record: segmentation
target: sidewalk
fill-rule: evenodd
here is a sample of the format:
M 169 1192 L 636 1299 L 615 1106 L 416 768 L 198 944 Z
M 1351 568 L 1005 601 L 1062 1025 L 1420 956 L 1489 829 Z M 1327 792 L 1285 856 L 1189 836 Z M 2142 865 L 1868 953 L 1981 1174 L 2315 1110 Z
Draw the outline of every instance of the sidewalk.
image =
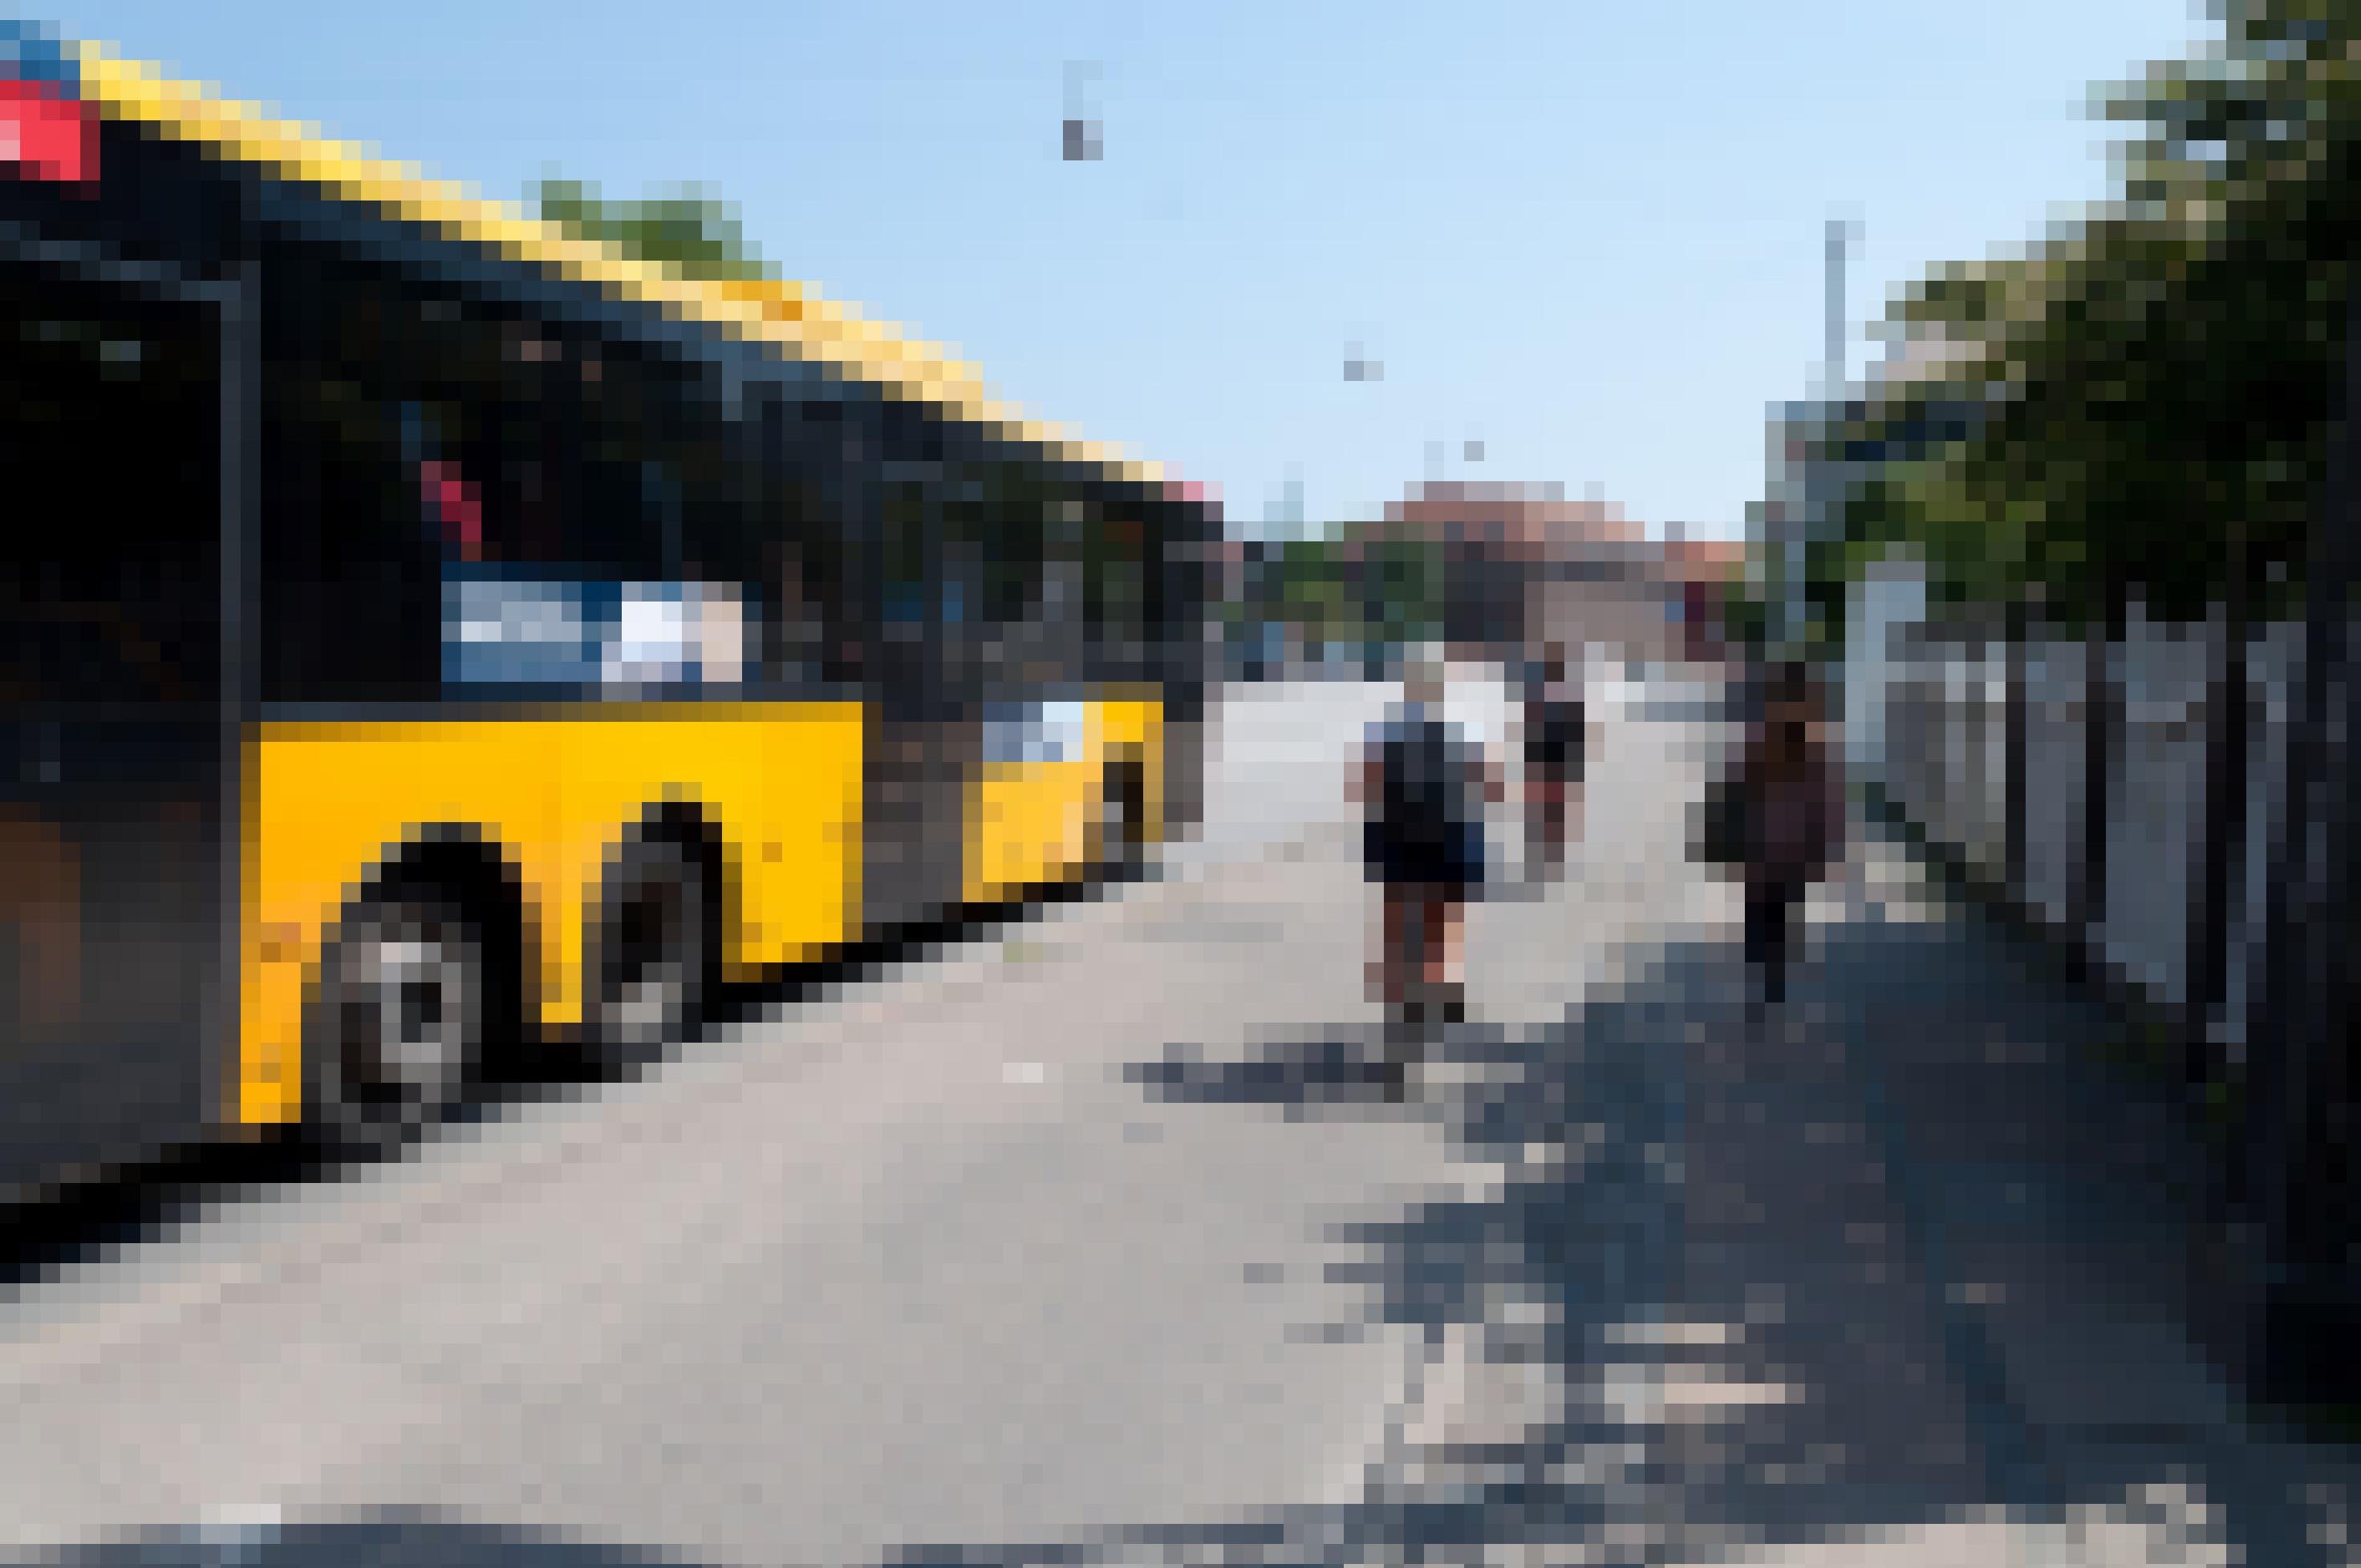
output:
M 2253 1427 L 2199 1341 L 2198 1225 L 2214 1160 L 2182 1102 L 2107 1053 L 2125 1027 L 2102 998 L 2072 989 L 1984 912 L 1918 894 L 1936 919 L 1905 927 L 1844 919 L 1822 927 L 1824 956 L 1811 990 L 1830 1035 L 1853 1051 L 1875 1154 L 1886 1164 L 1921 1266 L 1939 1298 L 1943 1332 L 2004 1466 L 1994 1477 L 2037 1508 L 2071 1518 L 2099 1498 L 2164 1487 L 2146 1511 L 2209 1519 L 2212 1534 L 2244 1546 L 2247 1563 L 2344 1562 L 2324 1528 L 2356 1478 L 2351 1454 L 2292 1442 Z M 1876 839 L 1871 851 L 1892 861 L 1903 857 L 1892 838 Z M 2201 1540 L 2166 1561 L 2209 1561 Z
M 1503 884 L 1470 915 L 1470 1024 L 1442 1045 L 1411 1108 L 1447 1139 L 1460 1179 L 1397 1213 L 1340 1232 L 1341 1272 L 1375 1292 L 1373 1316 L 1404 1344 L 1400 1385 L 1351 1486 L 1312 1523 L 1330 1563 L 1449 1560 L 1629 1563 L 2336 1563 L 2351 1467 L 2249 1429 L 2192 1339 L 2187 1201 L 2206 1175 L 2196 1138 L 2170 1102 L 2106 1058 L 2107 1011 L 2025 961 L 2003 929 L 1947 896 L 1897 841 L 1864 830 L 1842 881 L 1814 897 L 1812 956 L 1779 1031 L 1750 1038 L 1742 1023 L 1733 892 L 1686 858 L 1686 816 L 1722 739 L 1705 702 L 1602 701 L 1582 838 L 1563 883 L 1523 887 L 1513 807 L 1495 824 Z M 1384 1115 L 1356 1095 L 1353 1029 L 1311 1049 L 1279 1019 L 1288 992 L 1225 994 L 1228 1047 L 1156 1084 L 1159 1096 L 1285 1103 L 1290 1115 Z M 1345 1019 L 1346 966 L 1367 938 L 1342 817 L 1286 843 L 1256 846 L 1298 990 L 1331 996 L 1310 1013 Z
M 1404 1310 L 1426 1321 L 1430 1354 L 1380 1473 L 1382 1488 L 1413 1509 L 1509 1496 L 1554 1550 L 1608 1546 L 1607 1561 L 1703 1561 L 1741 1549 L 1783 1563 L 2340 1563 L 2350 1461 L 2250 1430 L 2192 1339 L 2189 1201 L 2206 1176 L 2202 1148 L 2174 1106 L 2100 1054 L 2113 1026 L 2103 1006 L 2040 976 L 1992 923 L 1946 900 L 1890 839 L 1858 839 L 1851 878 L 1815 901 L 1813 957 L 1782 1025 L 1764 1039 L 1745 1032 L 1729 897 L 1628 816 L 1593 828 L 1583 873 L 1546 905 L 1493 905 L 1477 929 L 1476 1010 L 1508 1027 L 1467 1032 L 1440 1073 L 1467 1157 L 1498 1162 L 1501 1186 L 1482 1201 L 1414 1215 L 1390 1239 Z M 1648 903 L 1689 916 L 1661 948 L 1591 957 L 1580 997 L 1551 1022 L 1520 1002 L 1562 994 L 1578 920 L 1567 899 L 1624 896 L 1649 882 Z M 1646 745 L 1646 725 L 1623 726 L 1625 744 Z

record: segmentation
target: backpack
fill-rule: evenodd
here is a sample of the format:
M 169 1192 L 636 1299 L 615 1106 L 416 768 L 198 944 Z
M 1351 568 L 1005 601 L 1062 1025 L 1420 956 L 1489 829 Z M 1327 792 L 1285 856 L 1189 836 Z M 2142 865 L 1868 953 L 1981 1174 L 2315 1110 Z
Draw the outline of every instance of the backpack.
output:
M 1842 807 L 1824 780 L 1777 781 L 1757 776 L 1754 752 L 1747 751 L 1726 775 L 1710 784 L 1694 813 L 1696 853 L 1700 860 L 1736 874 L 1763 873 L 1812 879 L 1822 873 L 1837 854 L 1842 829 Z
M 1743 868 L 1749 859 L 1752 830 L 1748 808 L 1751 800 L 1743 780 L 1733 774 L 1716 779 L 1708 785 L 1703 798 L 1693 810 L 1695 855 L 1701 862 L 1734 872 Z
M 1467 756 L 1454 725 L 1429 717 L 1404 726 L 1387 738 L 1380 754 L 1381 809 L 1389 835 L 1398 843 L 1442 850 L 1472 821 Z

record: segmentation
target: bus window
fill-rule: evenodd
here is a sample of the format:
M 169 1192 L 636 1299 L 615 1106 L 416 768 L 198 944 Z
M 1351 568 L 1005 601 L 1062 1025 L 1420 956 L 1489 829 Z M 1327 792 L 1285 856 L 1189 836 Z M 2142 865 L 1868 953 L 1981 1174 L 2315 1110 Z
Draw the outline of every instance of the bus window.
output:
M 401 300 L 400 284 L 362 272 L 315 267 L 291 280 L 274 306 L 280 353 L 266 378 L 265 696 L 274 701 L 431 701 L 445 685 L 639 689 L 676 685 L 741 686 L 758 651 L 763 563 L 750 529 L 718 375 L 618 341 L 598 345 L 454 303 Z
M 265 379 L 260 604 L 262 696 L 271 702 L 415 701 L 432 699 L 439 685 L 439 558 L 414 464 L 407 460 L 400 407 L 385 400 L 326 397 L 319 382 L 285 365 Z

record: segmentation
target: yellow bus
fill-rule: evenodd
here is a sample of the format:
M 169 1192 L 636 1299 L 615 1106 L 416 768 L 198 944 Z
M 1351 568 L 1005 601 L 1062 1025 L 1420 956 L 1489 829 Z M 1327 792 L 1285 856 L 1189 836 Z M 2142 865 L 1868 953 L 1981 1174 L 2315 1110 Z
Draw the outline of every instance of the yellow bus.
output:
M 1156 470 L 1016 418 L 961 367 L 792 284 L 687 282 L 84 45 L 49 45 L 21 29 L 0 124 L 0 437 L 9 512 L 0 554 L 0 1191 L 16 1193 L 208 1133 L 306 1124 L 339 1146 L 390 1146 L 459 1105 L 521 1041 L 577 1038 L 619 1071 L 691 1035 L 716 990 L 1083 878 L 1173 829 L 1191 809 L 1202 703 L 1203 545 L 1219 532 L 1213 505 Z

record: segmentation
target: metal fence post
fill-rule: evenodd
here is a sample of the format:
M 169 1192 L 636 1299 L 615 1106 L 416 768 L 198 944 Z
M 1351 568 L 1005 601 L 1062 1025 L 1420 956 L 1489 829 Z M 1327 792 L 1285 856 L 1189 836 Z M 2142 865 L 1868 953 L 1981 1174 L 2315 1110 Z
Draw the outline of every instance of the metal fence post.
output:
M 2325 492 L 2314 520 L 2307 563 L 2307 609 L 2300 703 L 2290 737 L 2282 834 L 2275 846 L 2259 1024 L 2252 1037 L 2246 1190 L 2260 1245 L 2262 1274 L 2248 1346 L 2261 1389 L 2347 1401 L 2361 1397 L 2361 1357 L 2352 1354 L 2352 1334 L 2361 1328 L 2361 1290 L 2349 1233 L 2355 928 L 2356 827 L 2351 767 L 2361 700 L 2351 657 L 2356 525 L 2361 520 L 2361 457 L 2355 423 L 2361 415 L 2361 288 L 2350 291 L 2343 398 L 2331 428 Z

